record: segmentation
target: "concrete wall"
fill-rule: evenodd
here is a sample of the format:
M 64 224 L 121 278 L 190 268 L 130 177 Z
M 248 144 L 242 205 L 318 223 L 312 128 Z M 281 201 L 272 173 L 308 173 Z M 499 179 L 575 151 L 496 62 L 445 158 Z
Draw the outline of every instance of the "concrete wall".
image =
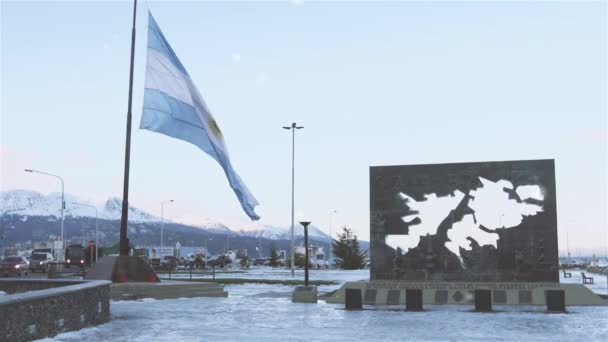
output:
M 0 290 L 9 293 L 0 297 L 0 341 L 25 341 L 54 336 L 59 333 L 67 331 L 77 330 L 87 326 L 105 323 L 110 320 L 110 281 L 41 280 L 0 279 Z

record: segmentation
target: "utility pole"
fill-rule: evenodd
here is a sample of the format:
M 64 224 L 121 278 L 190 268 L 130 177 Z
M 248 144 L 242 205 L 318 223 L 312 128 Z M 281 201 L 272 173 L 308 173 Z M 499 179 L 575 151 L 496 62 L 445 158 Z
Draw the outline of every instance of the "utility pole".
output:
M 161 201 L 161 216 L 160 243 L 160 253 L 163 254 L 163 239 L 164 219 L 164 203 L 171 203 L 175 201 L 173 200 L 169 200 L 165 201 Z M 164 256 L 161 256 L 161 260 L 163 260 Z
M 332 252 L 333 239 L 332 230 L 332 220 L 333 214 L 337 213 L 338 212 L 337 210 L 333 210 L 329 215 L 330 217 L 329 230 L 330 240 L 329 247 L 329 251 L 328 266 L 331 267 L 332 259 L 333 261 Z

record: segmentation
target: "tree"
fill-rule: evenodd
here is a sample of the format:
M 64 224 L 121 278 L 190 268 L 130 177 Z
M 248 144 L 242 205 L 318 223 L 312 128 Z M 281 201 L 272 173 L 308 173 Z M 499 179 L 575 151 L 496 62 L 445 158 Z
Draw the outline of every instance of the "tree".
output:
M 275 246 L 273 242 L 270 247 L 270 266 L 275 267 L 279 266 L 278 261 L 279 257 Z
M 352 231 L 352 230 L 344 226 L 341 234 L 339 234 L 338 239 L 332 242 L 333 252 L 337 258 L 337 263 L 340 268 L 348 270 L 361 269 L 365 267 L 365 260 L 367 253 L 366 251 L 360 251 L 360 246 L 356 235 Z
M 246 269 L 250 268 L 249 267 L 249 260 L 248 256 L 243 256 L 240 260 L 240 264 L 241 268 Z
M 295 253 L 295 259 L 294 266 L 299 267 L 304 267 L 305 265 L 305 255 L 300 253 Z M 289 256 L 286 260 L 285 265 L 286 263 L 286 267 L 291 265 L 291 259 Z M 310 261 L 309 259 L 309 263 L 310 265 Z

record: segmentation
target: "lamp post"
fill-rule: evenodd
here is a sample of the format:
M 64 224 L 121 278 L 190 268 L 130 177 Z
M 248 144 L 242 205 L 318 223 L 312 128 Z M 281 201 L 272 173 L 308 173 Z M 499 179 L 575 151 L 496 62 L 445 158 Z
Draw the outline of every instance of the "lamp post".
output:
M 98 210 L 95 206 L 87 204 L 75 202 L 73 202 L 74 205 L 87 207 L 92 208 L 95 210 L 95 218 L 96 222 L 95 229 L 95 262 L 96 262 L 99 255 L 98 251 L 99 245 L 98 223 Z
M 303 126 L 298 126 L 295 122 L 288 126 L 283 126 L 283 129 L 292 130 L 292 193 L 291 200 L 292 198 L 291 215 L 291 274 L 293 278 L 295 274 L 295 263 L 294 258 L 295 260 L 294 241 L 294 196 L 295 188 L 294 190 L 295 168 L 295 133 L 296 129 L 303 129 Z
M 304 221 L 299 223 L 304 227 L 305 252 L 305 286 L 308 286 L 309 282 L 309 268 L 308 237 L 308 225 L 312 222 L 310 222 Z
M 330 237 L 329 250 L 329 257 L 328 262 L 329 260 L 329 265 L 331 268 L 332 254 L 332 246 L 333 242 L 332 229 L 332 222 L 333 214 L 335 214 L 339 212 L 337 210 L 333 210 L 329 215 L 329 233 Z
M 209 238 L 205 239 L 205 264 L 206 262 L 209 258 L 209 253 L 207 247 L 207 241 L 209 240 L 213 240 L 213 238 Z
M 60 176 L 48 173 L 30 169 L 24 169 L 25 172 L 42 174 L 45 175 L 57 178 L 61 181 L 62 198 L 61 199 L 61 245 L 60 256 L 59 261 L 64 261 L 64 244 L 65 239 L 64 232 L 64 211 L 65 207 L 64 192 L 64 181 Z
M 167 203 L 171 203 L 175 201 L 173 200 L 169 200 L 165 201 L 161 201 L 161 222 L 160 241 L 160 249 L 159 258 L 160 256 L 162 261 L 163 257 L 161 256 L 163 253 L 163 239 L 164 219 L 164 204 Z

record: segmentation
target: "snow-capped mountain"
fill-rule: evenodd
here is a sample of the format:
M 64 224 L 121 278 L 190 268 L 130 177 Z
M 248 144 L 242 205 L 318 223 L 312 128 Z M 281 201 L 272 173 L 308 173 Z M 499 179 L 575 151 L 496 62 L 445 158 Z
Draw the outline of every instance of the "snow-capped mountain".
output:
M 291 240 L 290 225 L 274 225 L 261 223 L 257 221 L 249 221 L 237 219 L 203 219 L 195 216 L 179 218 L 176 222 L 186 226 L 198 228 L 210 233 L 276 240 Z M 61 212 L 61 193 L 52 193 L 45 195 L 34 191 L 24 190 L 14 190 L 0 193 L 0 215 L 13 215 L 21 217 L 25 220 L 29 217 L 35 216 L 40 217 L 48 217 L 54 220 L 59 219 Z M 76 204 L 82 203 L 96 207 L 98 211 L 99 219 L 114 221 L 120 221 L 122 206 L 121 198 L 109 198 L 102 207 L 79 199 L 75 196 L 65 193 L 66 206 L 64 212 L 65 217 L 78 218 L 95 218 L 95 210 L 90 207 Z M 160 223 L 160 218 L 130 205 L 129 210 L 129 224 Z M 329 236 L 314 226 L 309 226 L 309 236 L 318 240 L 329 240 Z M 303 236 L 303 228 L 296 223 L 294 234 L 299 237 Z M 165 223 L 172 223 L 172 221 L 165 218 Z
M 1 214 L 25 216 L 51 216 L 59 219 L 61 213 L 61 193 L 52 193 L 45 195 L 34 191 L 22 190 L 1 192 L 0 202 Z M 95 217 L 95 210 L 88 206 L 83 206 L 75 203 L 81 203 L 93 206 L 97 208 L 100 219 L 111 220 L 120 220 L 122 208 L 122 200 L 117 198 L 109 198 L 101 208 L 93 204 L 82 201 L 67 193 L 64 197 L 65 203 L 64 217 Z M 129 221 L 139 223 L 160 221 L 159 218 L 138 209 L 130 206 L 129 211 Z

